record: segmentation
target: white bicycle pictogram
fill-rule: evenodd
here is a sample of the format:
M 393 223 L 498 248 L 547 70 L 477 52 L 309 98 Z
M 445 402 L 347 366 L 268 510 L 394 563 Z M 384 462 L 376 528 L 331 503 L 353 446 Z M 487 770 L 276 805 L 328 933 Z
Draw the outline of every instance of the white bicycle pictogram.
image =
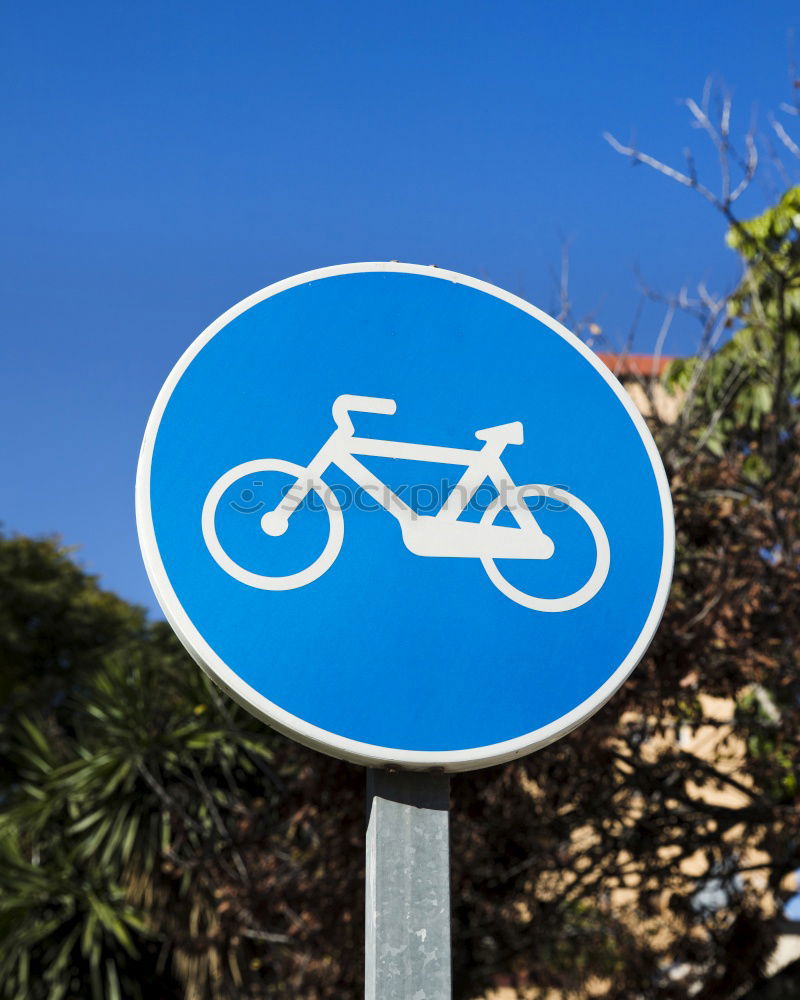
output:
M 306 586 L 327 572 L 339 554 L 344 536 L 344 520 L 340 502 L 321 477 L 334 464 L 400 522 L 403 542 L 411 553 L 426 557 L 479 558 L 491 582 L 509 599 L 529 609 L 546 612 L 561 612 L 576 609 L 591 600 L 601 590 L 610 568 L 610 546 L 601 521 L 585 503 L 560 487 L 539 484 L 515 485 L 500 457 L 507 444 L 523 444 L 523 426 L 517 421 L 476 431 L 474 436 L 485 444 L 476 450 L 356 437 L 350 412 L 394 415 L 397 403 L 391 399 L 344 394 L 336 399 L 331 410 L 337 428 L 306 467 L 279 459 L 263 458 L 239 464 L 222 475 L 209 491 L 202 509 L 202 533 L 211 556 L 226 573 L 243 584 L 263 590 L 284 591 Z M 297 572 L 276 577 L 248 570 L 231 558 L 219 541 L 216 528 L 216 509 L 226 490 L 241 478 L 271 472 L 283 473 L 296 480 L 277 505 L 262 516 L 259 524 L 266 535 L 276 537 L 286 533 L 292 515 L 312 490 L 320 497 L 328 518 L 328 537 L 322 552 L 309 566 Z M 595 565 L 585 584 L 569 595 L 555 598 L 530 596 L 507 581 L 496 566 L 496 559 L 548 560 L 556 550 L 553 541 L 542 531 L 524 497 L 548 497 L 574 510 L 589 528 L 595 545 Z M 418 514 L 359 461 L 355 455 L 467 466 L 436 515 Z M 487 506 L 479 521 L 458 520 L 486 479 L 492 483 L 498 494 Z M 496 525 L 495 521 L 504 508 L 509 511 L 517 526 Z

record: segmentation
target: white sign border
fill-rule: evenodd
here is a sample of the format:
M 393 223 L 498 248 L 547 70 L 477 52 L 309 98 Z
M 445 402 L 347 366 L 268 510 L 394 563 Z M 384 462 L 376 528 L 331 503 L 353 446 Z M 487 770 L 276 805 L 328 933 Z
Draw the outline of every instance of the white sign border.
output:
M 672 579 L 675 541 L 672 500 L 661 458 L 645 421 L 625 390 L 599 358 L 582 342 L 557 321 L 524 300 L 487 282 L 437 267 L 394 262 L 368 262 L 323 267 L 276 282 L 240 301 L 204 330 L 185 351 L 162 386 L 148 420 L 138 462 L 136 482 L 136 519 L 140 544 L 149 581 L 168 621 L 197 664 L 224 690 L 240 704 L 274 729 L 312 748 L 366 766 L 420 770 L 466 771 L 507 762 L 562 738 L 600 709 L 622 685 L 646 652 L 663 615 Z M 308 723 L 274 704 L 245 682 L 213 651 L 186 614 L 167 577 L 156 542 L 150 503 L 150 476 L 153 451 L 160 422 L 175 386 L 195 356 L 222 328 L 251 307 L 290 288 L 341 274 L 389 272 L 422 275 L 464 285 L 499 298 L 536 318 L 564 339 L 586 359 L 611 388 L 632 419 L 648 455 L 659 490 L 664 531 L 662 566 L 653 606 L 639 636 L 622 663 L 598 690 L 574 709 L 549 724 L 520 737 L 487 746 L 451 751 L 419 751 L 377 746 L 340 736 Z

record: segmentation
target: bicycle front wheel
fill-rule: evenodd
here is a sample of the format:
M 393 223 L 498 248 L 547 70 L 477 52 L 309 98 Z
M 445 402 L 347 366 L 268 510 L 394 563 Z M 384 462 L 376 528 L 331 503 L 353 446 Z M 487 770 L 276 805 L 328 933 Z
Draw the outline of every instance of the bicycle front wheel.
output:
M 576 512 L 588 526 L 594 540 L 596 557 L 594 569 L 584 585 L 571 594 L 556 598 L 543 598 L 527 594 L 511 584 L 500 572 L 492 557 L 481 557 L 482 565 L 493 584 L 509 599 L 529 609 L 544 612 L 564 612 L 576 609 L 591 600 L 599 591 L 605 582 L 610 566 L 610 547 L 606 533 L 599 519 L 585 503 L 568 492 L 557 487 L 538 484 L 530 484 L 519 488 L 517 496 L 521 502 L 526 493 L 540 497 L 547 496 L 562 503 Z M 499 495 L 485 510 L 480 523 L 491 524 L 508 503 Z
M 217 529 L 217 510 L 224 494 L 234 483 L 245 477 L 256 477 L 275 472 L 287 475 L 289 481 L 307 481 L 308 471 L 301 466 L 279 459 L 268 458 L 245 462 L 229 470 L 212 486 L 203 505 L 202 516 L 202 532 L 207 547 L 214 560 L 228 575 L 242 583 L 258 589 L 277 591 L 300 588 L 316 580 L 328 570 L 337 557 L 343 541 L 344 523 L 341 507 L 333 491 L 321 480 L 311 480 L 310 487 L 322 502 L 328 521 L 327 541 L 316 559 L 300 571 L 281 575 L 269 575 L 248 569 L 227 552 L 219 539 Z

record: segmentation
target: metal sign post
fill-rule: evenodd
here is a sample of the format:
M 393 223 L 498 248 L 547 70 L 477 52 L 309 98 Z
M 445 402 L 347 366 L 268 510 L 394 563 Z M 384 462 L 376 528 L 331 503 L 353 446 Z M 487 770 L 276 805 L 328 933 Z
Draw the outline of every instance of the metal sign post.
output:
M 367 800 L 365 1000 L 448 1000 L 451 996 L 449 849 L 449 776 L 443 773 L 392 772 L 370 769 L 367 773 Z
M 373 769 L 369 777 L 366 968 L 368 1000 L 448 1000 L 450 976 L 447 773 L 472 770 L 516 759 L 569 733 L 605 704 L 642 658 L 658 626 L 670 588 L 674 550 L 674 522 L 667 478 L 653 438 L 631 399 L 596 354 L 555 320 L 509 292 L 457 272 L 393 261 L 327 267 L 282 280 L 240 302 L 208 327 L 182 354 L 156 399 L 142 442 L 136 485 L 137 526 L 148 576 L 167 619 L 196 662 L 230 695 L 273 728 L 313 748 Z

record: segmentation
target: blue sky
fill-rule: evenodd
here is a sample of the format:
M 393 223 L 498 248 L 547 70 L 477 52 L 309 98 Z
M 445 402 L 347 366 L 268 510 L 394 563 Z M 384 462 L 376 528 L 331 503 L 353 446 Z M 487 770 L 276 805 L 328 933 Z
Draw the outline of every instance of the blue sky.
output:
M 3 15 L 2 108 L 2 267 L 0 518 L 8 529 L 34 534 L 57 532 L 79 548 L 84 565 L 129 599 L 154 606 L 136 546 L 133 512 L 134 466 L 147 415 L 163 378 L 185 347 L 210 321 L 241 298 L 280 277 L 335 262 L 390 259 L 436 264 L 487 278 L 550 310 L 556 297 L 553 275 L 563 238 L 572 241 L 573 297 L 579 313 L 593 312 L 612 338 L 624 337 L 636 307 L 636 262 L 652 284 L 667 291 L 703 277 L 721 286 L 733 280 L 735 265 L 722 243 L 723 226 L 698 199 L 642 168 L 631 170 L 600 138 L 606 128 L 627 139 L 634 129 L 642 147 L 677 162 L 686 143 L 703 147 L 676 98 L 699 94 L 708 73 L 723 77 L 734 94 L 734 126 L 745 129 L 755 106 L 764 125 L 767 111 L 787 97 L 787 34 L 800 20 L 795 3 L 727 4 L 724 12 L 702 3 L 467 3 L 126 4 L 108 3 L 13 5 Z M 651 348 L 659 316 L 651 310 L 644 317 L 638 347 Z M 771 191 L 758 185 L 743 208 L 762 209 Z M 672 349 L 690 351 L 692 332 L 679 329 Z

